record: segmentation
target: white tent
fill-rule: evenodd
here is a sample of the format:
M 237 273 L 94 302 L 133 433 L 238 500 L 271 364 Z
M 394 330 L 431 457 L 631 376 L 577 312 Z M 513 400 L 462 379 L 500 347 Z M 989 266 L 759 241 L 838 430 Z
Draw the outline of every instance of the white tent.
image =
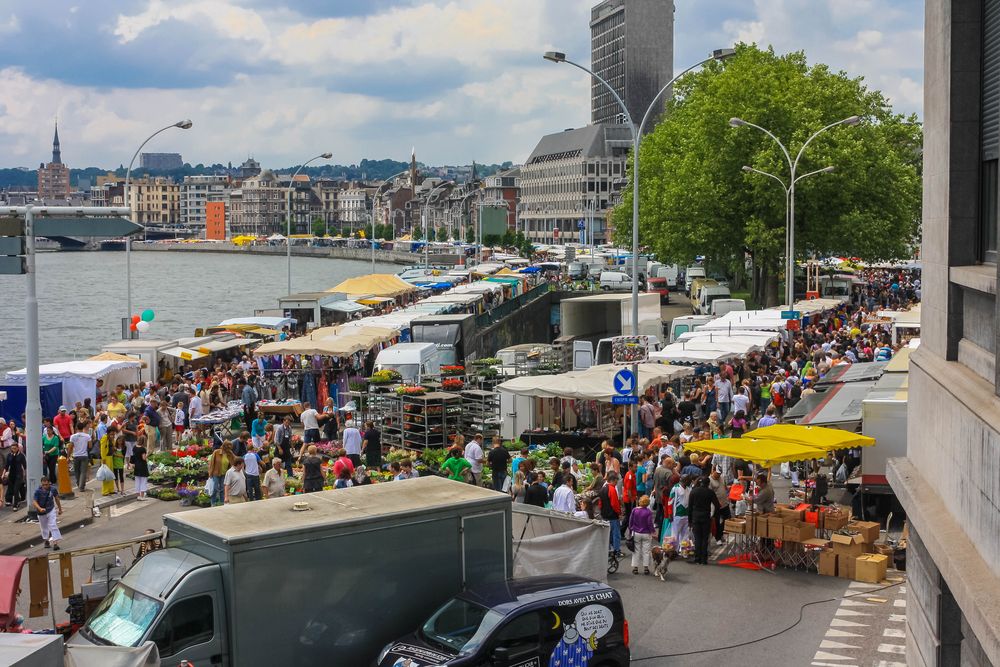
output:
M 497 386 L 498 391 L 523 396 L 550 398 L 593 400 L 608 402 L 616 395 L 613 379 L 616 373 L 626 367 L 613 365 L 598 365 L 583 371 L 576 371 L 555 375 L 525 376 L 506 381 Z M 656 363 L 644 363 L 638 365 L 638 382 L 640 393 L 652 385 L 666 383 L 693 374 L 693 369 Z
M 137 359 L 133 361 L 91 360 L 70 361 L 43 365 L 39 367 L 40 382 L 61 382 L 63 388 L 62 403 L 68 407 L 87 398 L 96 403 L 96 382 L 101 379 L 105 387 L 112 387 L 118 384 L 129 384 L 139 382 L 139 375 L 143 362 Z M 5 380 L 10 384 L 23 385 L 27 383 L 26 369 L 8 372 Z
M 220 322 L 218 326 L 245 325 L 254 325 L 267 328 L 278 329 L 295 324 L 297 320 L 293 318 L 260 316 L 251 317 L 231 318 Z
M 741 357 L 752 351 L 762 349 L 763 345 L 759 342 L 734 339 L 726 339 L 720 336 L 718 340 L 699 339 L 676 342 L 649 354 L 649 359 L 666 363 L 680 363 L 693 364 L 718 362 L 736 357 Z

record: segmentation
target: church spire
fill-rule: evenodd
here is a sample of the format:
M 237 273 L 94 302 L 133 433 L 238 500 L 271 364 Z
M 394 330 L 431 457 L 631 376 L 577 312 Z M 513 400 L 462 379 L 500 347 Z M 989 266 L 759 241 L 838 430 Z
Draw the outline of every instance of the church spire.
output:
M 59 139 L 58 132 L 58 123 L 56 120 L 55 125 L 55 129 L 53 142 L 52 157 L 52 163 L 59 164 L 61 163 L 61 152 Z
M 476 167 L 477 167 L 475 159 L 472 164 L 470 182 L 475 183 L 478 181 Z
M 409 176 L 410 184 L 411 188 L 415 191 L 417 184 L 417 167 L 415 155 L 415 146 L 411 150 L 411 159 L 409 169 Z

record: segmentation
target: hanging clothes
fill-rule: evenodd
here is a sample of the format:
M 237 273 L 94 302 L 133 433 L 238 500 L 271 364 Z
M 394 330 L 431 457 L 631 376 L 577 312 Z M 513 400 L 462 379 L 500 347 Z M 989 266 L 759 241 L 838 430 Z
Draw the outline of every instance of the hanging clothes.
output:
M 300 400 L 304 403 L 308 403 L 314 407 L 318 407 L 322 404 L 317 403 L 317 394 L 315 377 L 313 373 L 309 371 L 303 371 L 301 378 Z

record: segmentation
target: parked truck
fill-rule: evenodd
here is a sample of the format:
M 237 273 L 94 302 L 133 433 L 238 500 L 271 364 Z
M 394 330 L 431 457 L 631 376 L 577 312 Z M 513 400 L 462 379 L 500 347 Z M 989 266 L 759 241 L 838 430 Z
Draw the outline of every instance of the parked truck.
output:
M 185 659 L 198 666 L 245 667 L 284 665 L 370 665 L 385 644 L 417 628 L 430 612 L 470 585 L 504 581 L 512 576 L 511 505 L 508 495 L 437 477 L 425 478 L 164 515 L 168 547 L 143 556 L 122 578 L 71 642 L 75 644 L 138 646 L 147 641 L 156 642 L 163 667 L 175 667 Z

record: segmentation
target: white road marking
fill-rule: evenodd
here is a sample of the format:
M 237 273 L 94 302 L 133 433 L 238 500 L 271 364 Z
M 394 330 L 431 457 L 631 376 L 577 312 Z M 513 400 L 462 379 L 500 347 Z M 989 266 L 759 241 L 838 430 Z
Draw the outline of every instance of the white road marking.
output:
M 905 646 L 901 645 L 889 644 L 879 644 L 877 651 L 883 653 L 905 654 Z
M 894 622 L 905 622 L 907 617 L 903 614 L 890 614 L 887 620 Z
M 810 664 L 814 667 L 857 667 L 854 665 L 852 665 L 841 663 L 815 662 L 815 661 Z
M 904 599 L 898 599 L 893 601 L 893 605 L 896 607 L 905 607 L 906 605 L 906 600 Z
M 860 647 L 839 642 L 830 640 L 825 640 L 825 639 L 821 641 L 820 648 L 825 649 L 856 649 Z
M 835 616 L 849 616 L 847 617 L 856 616 L 870 616 L 870 614 L 859 612 L 853 611 L 848 609 L 838 608 L 835 612 Z
M 849 621 L 837 618 L 833 618 L 830 623 L 831 627 L 868 627 L 868 625 L 851 621 Z
M 843 661 L 854 660 L 854 658 L 843 656 L 822 651 L 817 651 L 814 657 L 814 660 L 824 661 L 825 660 L 841 660 Z
M 839 637 L 843 638 L 852 637 L 861 637 L 864 635 L 838 630 L 832 629 L 828 629 L 825 634 L 825 636 L 830 637 Z
M 905 586 L 899 586 L 899 594 L 903 595 L 906 594 L 907 591 Z
M 905 631 L 900 629 L 888 628 L 883 631 L 883 637 L 905 638 Z
M 873 604 L 852 599 L 846 598 L 841 601 L 841 606 L 858 607 L 870 607 L 874 606 Z
M 907 667 L 905 663 L 893 661 L 879 660 L 877 664 L 873 667 Z

